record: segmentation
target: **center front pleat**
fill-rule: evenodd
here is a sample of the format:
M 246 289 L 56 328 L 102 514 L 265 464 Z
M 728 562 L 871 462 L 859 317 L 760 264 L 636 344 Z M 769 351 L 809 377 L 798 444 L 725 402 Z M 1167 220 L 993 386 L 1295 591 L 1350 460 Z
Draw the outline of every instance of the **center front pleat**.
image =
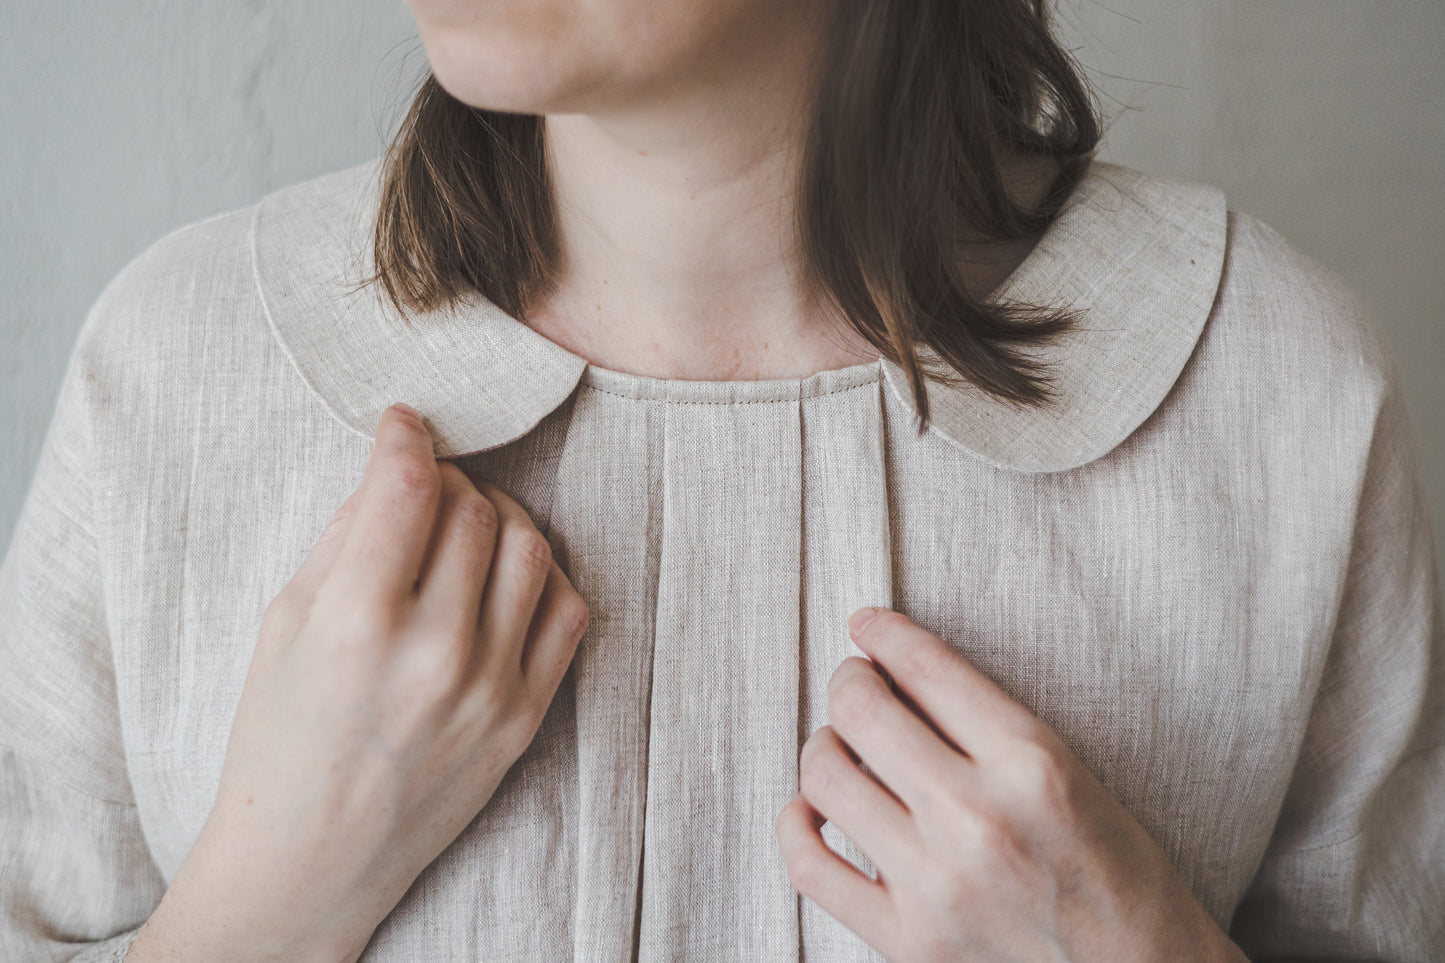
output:
M 669 403 L 665 415 L 662 545 L 659 558 L 638 959 L 793 959 L 799 947 L 798 899 L 789 882 L 773 831 L 777 814 L 796 791 L 800 625 L 801 448 L 799 399 L 738 404 Z

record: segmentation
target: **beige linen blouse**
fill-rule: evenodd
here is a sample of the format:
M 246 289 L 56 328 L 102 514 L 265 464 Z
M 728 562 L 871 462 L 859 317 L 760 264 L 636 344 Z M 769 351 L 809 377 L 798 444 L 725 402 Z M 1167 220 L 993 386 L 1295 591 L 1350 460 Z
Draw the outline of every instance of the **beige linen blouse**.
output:
M 199 832 L 217 789 L 228 733 L 263 613 L 361 475 L 383 407 L 406 400 L 434 423 L 437 453 L 515 494 L 546 533 L 594 617 L 536 739 L 477 818 L 416 882 L 375 934 L 364 960 L 871 960 L 877 954 L 790 887 L 772 826 L 796 787 L 800 743 L 826 720 L 825 682 L 853 647 L 844 620 L 860 605 L 890 604 L 941 636 L 1049 724 L 1152 834 L 1210 913 L 1253 958 L 1441 958 L 1445 921 L 1445 643 L 1429 523 L 1397 376 L 1378 329 L 1337 281 L 1257 221 L 1227 211 L 1222 193 L 1097 162 L 1057 223 L 997 296 L 1081 308 L 1080 328 L 1041 355 L 1055 366 L 1060 403 L 1019 410 L 972 389 L 932 387 L 933 427 L 920 437 L 902 370 L 881 359 L 796 380 L 709 382 L 655 379 L 594 367 L 485 302 L 404 320 L 354 281 L 367 271 L 376 161 L 285 189 L 162 238 L 116 277 L 85 319 L 0 578 L 0 949 L 3 960 L 120 959 Z M 868 860 L 828 825 L 826 839 L 867 870 Z

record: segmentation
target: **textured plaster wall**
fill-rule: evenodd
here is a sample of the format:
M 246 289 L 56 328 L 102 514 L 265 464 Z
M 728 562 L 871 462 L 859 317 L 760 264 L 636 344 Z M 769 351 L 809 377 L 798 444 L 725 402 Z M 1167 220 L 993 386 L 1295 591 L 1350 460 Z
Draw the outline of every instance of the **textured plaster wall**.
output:
M 0 5 L 0 325 L 0 544 L 7 544 L 51 413 L 63 367 L 83 315 L 106 281 L 144 246 L 176 226 L 253 201 L 270 189 L 360 161 L 378 152 L 424 59 L 403 4 L 389 0 L 237 0 L 227 3 L 190 0 L 24 0 Z M 1062 31 L 1100 90 L 1112 122 L 1105 156 L 1149 170 L 1221 185 L 1235 208 L 1258 215 L 1345 277 L 1381 317 L 1401 359 L 1438 524 L 1445 523 L 1445 271 L 1445 56 L 1445 5 L 1436 0 L 1107 0 L 1058 0 Z

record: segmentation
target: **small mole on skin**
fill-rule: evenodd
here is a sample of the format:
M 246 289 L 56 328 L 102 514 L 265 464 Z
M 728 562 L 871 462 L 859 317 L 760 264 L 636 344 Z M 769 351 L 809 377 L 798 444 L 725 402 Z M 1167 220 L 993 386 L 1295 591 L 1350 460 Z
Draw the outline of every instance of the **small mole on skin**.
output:
M 638 153 L 643 156 L 644 156 L 648 155 L 646 151 L 641 149 L 638 149 Z
M 254 801 L 254 797 L 248 797 L 247 801 L 247 805 L 251 805 Z

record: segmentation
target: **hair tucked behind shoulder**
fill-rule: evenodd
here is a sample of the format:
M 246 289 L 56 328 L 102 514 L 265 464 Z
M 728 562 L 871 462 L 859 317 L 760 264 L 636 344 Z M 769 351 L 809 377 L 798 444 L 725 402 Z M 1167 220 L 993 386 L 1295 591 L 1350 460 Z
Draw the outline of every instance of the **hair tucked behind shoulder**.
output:
M 798 228 L 807 271 L 863 338 L 906 372 L 921 416 L 920 431 L 929 423 L 924 377 L 950 381 L 959 377 L 1016 404 L 1040 404 L 1050 399 L 1048 372 L 1019 348 L 1046 342 L 1073 322 L 1069 309 L 981 300 L 965 289 L 961 253 L 1041 235 L 1082 176 L 1101 136 L 1095 105 L 1077 65 L 1052 35 L 1045 0 L 838 0 L 825 52 L 798 188 Z M 399 309 L 432 310 L 475 290 L 516 318 L 551 284 L 559 251 L 544 151 L 544 117 L 476 109 L 453 98 L 428 74 L 386 155 L 374 241 L 376 281 Z M 1009 189 L 1011 162 L 1046 161 L 1058 172 L 1039 204 L 1029 206 Z M 920 342 L 934 349 L 951 371 L 923 371 L 914 352 Z

